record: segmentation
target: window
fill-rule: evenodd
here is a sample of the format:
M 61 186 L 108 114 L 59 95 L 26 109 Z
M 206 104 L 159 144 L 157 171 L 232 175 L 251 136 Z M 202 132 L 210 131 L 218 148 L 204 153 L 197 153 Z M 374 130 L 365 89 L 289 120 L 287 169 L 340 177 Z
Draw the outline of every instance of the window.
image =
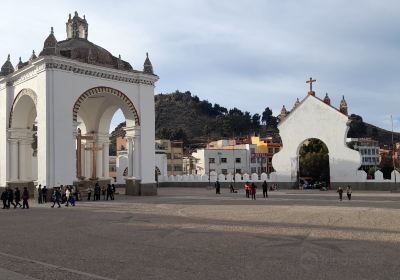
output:
M 371 155 L 371 149 L 368 149 L 368 155 Z
M 256 158 L 251 158 L 251 163 L 256 163 Z
M 372 155 L 375 155 L 375 149 L 372 149 Z
M 221 173 L 225 175 L 227 175 L 227 169 L 221 169 Z
M 223 163 L 227 163 L 227 158 L 221 158 L 220 162 Z
M 241 169 L 236 169 L 236 172 L 235 173 L 241 174 Z
M 255 152 L 255 148 L 250 148 L 251 155 L 252 154 L 256 153 Z
M 174 165 L 174 171 L 182 171 L 183 167 L 182 169 L 182 165 Z
M 268 148 L 268 153 L 273 153 L 273 148 Z
M 280 149 L 281 148 L 275 148 L 275 153 L 278 153 Z
M 171 159 L 171 153 L 166 153 L 167 157 L 167 159 Z
M 236 163 L 241 163 L 241 158 L 237 158 L 235 159 Z
M 215 163 L 215 158 L 209 158 L 209 163 Z
M 215 169 L 210 169 L 209 172 L 212 173 L 210 172 L 215 172 Z
M 268 160 L 269 163 L 272 163 L 272 157 L 269 157 Z
M 252 167 L 251 169 L 251 173 L 256 173 L 257 172 L 257 168 L 256 167 Z
M 182 158 L 182 154 L 180 153 L 175 153 L 174 155 L 174 159 L 181 159 Z
M 171 165 L 167 165 L 167 171 L 172 171 L 172 166 Z

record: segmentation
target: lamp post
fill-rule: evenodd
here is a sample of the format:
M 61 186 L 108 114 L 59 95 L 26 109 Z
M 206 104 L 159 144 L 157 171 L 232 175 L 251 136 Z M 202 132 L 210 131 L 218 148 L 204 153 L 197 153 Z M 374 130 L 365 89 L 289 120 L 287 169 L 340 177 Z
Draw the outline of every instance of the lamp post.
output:
M 392 159 L 394 171 L 395 187 L 396 185 L 396 180 L 397 182 L 396 174 L 395 157 L 395 152 L 394 141 L 394 137 L 393 120 L 392 115 L 390 116 L 391 118 L 392 133 L 391 137 L 392 135 L 391 139 L 392 143 Z

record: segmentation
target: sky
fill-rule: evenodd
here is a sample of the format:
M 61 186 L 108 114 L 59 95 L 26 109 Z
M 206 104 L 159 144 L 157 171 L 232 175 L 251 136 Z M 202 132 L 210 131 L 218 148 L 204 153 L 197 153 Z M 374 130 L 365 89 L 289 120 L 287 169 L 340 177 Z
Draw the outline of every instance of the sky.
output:
M 78 11 L 79 15 L 85 15 L 89 25 L 89 40 L 130 62 L 135 69 L 141 70 L 148 51 L 155 72 L 160 78 L 155 87 L 155 93 L 168 93 L 176 90 L 191 91 L 193 95 L 228 108 L 236 107 L 251 113 L 262 113 L 266 107 L 270 107 L 276 116 L 284 104 L 290 110 L 296 99 L 305 98 L 309 86 L 304 82 L 312 77 L 318 81 L 313 86 L 317 96 L 322 98 L 328 93 L 334 106 L 338 106 L 343 94 L 346 98 L 350 113 L 361 115 L 365 121 L 386 129 L 391 129 L 390 115 L 394 120 L 394 131 L 400 131 L 400 1 L 388 0 L 319 1 L 315 0 L 292 1 L 288 0 L 212 0 L 83 1 L 21 1 L 15 0 L 2 3 L 2 14 L 0 18 L 0 64 L 10 52 L 13 64 L 17 64 L 19 55 L 26 61 L 34 48 L 39 53 L 52 25 L 58 41 L 66 38 L 65 25 L 69 14 Z M 113 127 L 124 118 L 118 112 L 113 120 Z

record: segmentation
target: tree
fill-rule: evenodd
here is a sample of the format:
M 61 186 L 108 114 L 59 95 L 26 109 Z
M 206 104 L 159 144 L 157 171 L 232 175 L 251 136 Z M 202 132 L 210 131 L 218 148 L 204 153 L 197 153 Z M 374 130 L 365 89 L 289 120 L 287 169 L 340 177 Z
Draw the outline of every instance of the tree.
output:
M 328 182 L 330 177 L 329 174 L 329 157 L 328 150 L 325 144 L 321 140 L 317 139 L 309 139 L 308 143 L 304 144 L 300 149 L 299 153 L 300 157 L 300 161 L 299 165 L 300 169 L 300 176 L 311 177 L 315 180 L 321 181 Z
M 261 119 L 263 123 L 265 123 L 267 127 L 272 128 L 277 128 L 278 121 L 277 117 L 273 116 L 273 114 L 272 110 L 268 107 L 267 107 L 262 114 L 262 119 Z
M 251 124 L 253 131 L 258 131 L 260 128 L 260 120 L 261 116 L 257 113 L 253 115 L 251 119 Z

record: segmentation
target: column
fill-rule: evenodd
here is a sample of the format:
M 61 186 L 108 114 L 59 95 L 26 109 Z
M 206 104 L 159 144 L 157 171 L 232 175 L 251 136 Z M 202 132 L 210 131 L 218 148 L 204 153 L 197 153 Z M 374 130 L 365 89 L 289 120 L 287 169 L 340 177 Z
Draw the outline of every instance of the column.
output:
M 141 178 L 140 167 L 141 169 L 140 162 L 140 155 L 141 157 L 140 148 L 140 137 L 136 135 L 133 144 L 134 149 L 133 152 L 133 175 L 136 179 L 140 179 Z M 154 167 L 153 168 L 154 170 Z
M 105 178 L 109 178 L 109 143 L 110 143 L 109 141 L 105 141 L 103 144 L 103 177 Z
M 30 171 L 32 167 L 31 162 L 32 162 L 31 145 L 32 141 L 29 139 L 24 139 L 19 141 L 19 180 L 31 180 L 31 171 Z
M 18 168 L 19 164 L 18 145 L 18 140 L 16 139 L 11 139 L 9 140 L 9 144 L 10 158 L 9 156 L 10 162 L 10 181 L 14 181 L 18 180 Z
M 81 152 L 81 176 L 86 177 L 86 165 L 85 167 L 86 161 L 86 155 L 85 146 L 82 142 L 81 144 L 81 148 L 80 146 Z
M 134 142 L 133 137 L 125 137 L 127 138 L 128 148 L 128 177 L 133 177 L 134 175 L 133 171 L 134 167 L 133 159 L 134 147 Z
M 91 176 L 91 145 L 87 140 L 84 146 L 85 147 L 84 152 L 84 159 L 85 157 L 84 164 L 84 175 L 86 178 L 90 178 Z
M 96 173 L 98 178 L 104 177 L 103 176 L 103 157 L 102 152 L 103 154 L 102 148 L 102 144 L 100 143 L 96 143 L 97 151 L 93 151 L 97 153 L 96 158 Z

